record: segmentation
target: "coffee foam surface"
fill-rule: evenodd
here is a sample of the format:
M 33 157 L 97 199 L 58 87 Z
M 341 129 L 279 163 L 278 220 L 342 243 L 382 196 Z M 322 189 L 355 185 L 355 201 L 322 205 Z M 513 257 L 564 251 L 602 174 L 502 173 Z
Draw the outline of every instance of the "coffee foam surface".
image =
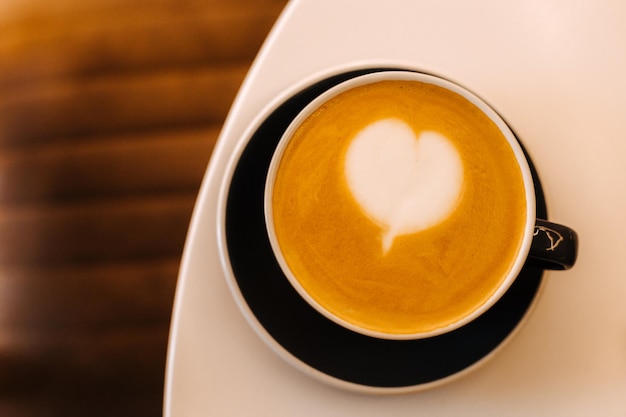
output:
M 345 321 L 362 328 L 389 334 L 409 334 L 441 328 L 460 319 L 485 301 L 500 284 L 512 261 L 519 248 L 526 218 L 526 203 L 523 180 L 514 155 L 498 127 L 476 107 L 461 96 L 433 85 L 404 81 L 386 81 L 352 89 L 330 99 L 303 120 L 286 146 L 275 176 L 272 197 L 274 232 L 286 264 L 301 287 L 321 307 Z M 403 233 L 418 223 L 409 213 L 402 221 L 390 221 L 385 210 L 416 210 L 404 200 L 406 195 L 395 176 L 403 178 L 412 162 L 402 162 L 407 155 L 435 155 L 426 159 L 433 164 L 424 171 L 436 171 L 445 164 L 461 170 L 462 186 L 449 215 L 432 226 L 414 233 Z M 350 186 L 347 172 L 347 153 L 364 153 L 355 159 L 382 158 L 355 176 L 378 185 Z M 379 129 L 383 132 L 372 137 L 393 137 L 391 157 L 366 140 L 359 145 L 359 132 L 375 132 Z M 388 252 L 381 251 L 383 234 L 391 235 Z M 392 201 L 391 208 L 378 208 L 378 201 Z M 435 183 L 432 187 L 451 190 L 456 188 Z M 390 167 L 392 174 L 384 174 L 379 165 Z M 463 164 L 451 163 L 457 153 Z M 371 209 L 384 214 L 369 214 L 364 206 Z M 355 197 L 362 189 L 365 197 Z M 399 199 L 405 208 L 397 209 Z
M 448 217 L 457 205 L 463 184 L 463 167 L 461 159 L 455 147 L 445 136 L 433 131 L 425 131 L 416 136 L 412 128 L 401 120 L 390 118 L 377 121 L 360 131 L 350 143 L 345 160 L 345 173 L 349 188 L 362 210 L 383 229 L 382 250 L 387 253 L 398 235 L 413 233 L 432 227 Z

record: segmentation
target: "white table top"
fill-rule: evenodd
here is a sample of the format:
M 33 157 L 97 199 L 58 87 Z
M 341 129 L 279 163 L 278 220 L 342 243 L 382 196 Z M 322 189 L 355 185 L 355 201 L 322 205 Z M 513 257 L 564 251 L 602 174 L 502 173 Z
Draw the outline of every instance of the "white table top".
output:
M 200 191 L 183 258 L 174 308 L 166 378 L 165 415 L 172 417 L 217 415 L 320 416 L 447 416 L 451 415 L 504 416 L 626 416 L 626 244 L 626 166 L 623 161 L 626 151 L 626 3 L 619 0 L 573 2 L 565 0 L 487 1 L 421 1 L 299 0 L 289 4 L 262 49 L 229 114 Z M 267 105 L 284 99 L 286 90 L 343 67 L 366 62 L 405 65 L 434 72 L 468 86 L 497 108 L 522 138 L 539 172 L 546 192 L 550 219 L 573 227 L 581 237 L 578 264 L 570 271 L 548 273 L 542 294 L 524 325 L 509 343 L 480 368 L 444 386 L 417 393 L 389 396 L 357 394 L 329 386 L 309 377 L 278 357 L 247 324 L 229 291 L 220 265 L 216 232 L 217 192 L 229 158 L 246 130 Z

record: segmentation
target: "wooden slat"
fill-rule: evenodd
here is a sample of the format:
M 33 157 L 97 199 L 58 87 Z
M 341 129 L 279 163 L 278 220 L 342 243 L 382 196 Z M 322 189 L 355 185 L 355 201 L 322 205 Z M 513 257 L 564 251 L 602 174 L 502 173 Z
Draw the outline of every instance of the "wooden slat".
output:
M 248 64 L 233 67 L 213 68 L 198 70 L 181 70 L 129 76 L 115 76 L 92 79 L 68 80 L 33 89 L 24 89 L 18 93 L 0 96 L 0 146 L 24 146 L 81 137 L 89 137 L 162 129 L 189 128 L 195 126 L 208 126 L 221 123 L 225 117 L 248 68 Z
M 3 13 L 0 17 L 0 25 L 5 25 L 14 22 L 22 23 L 26 19 L 41 21 L 54 21 L 60 18 L 76 20 L 107 16 L 123 18 L 124 13 L 130 13 L 134 11 L 143 15 L 156 13 L 165 14 L 200 12 L 210 10 L 218 14 L 246 11 L 259 14 L 272 9 L 277 14 L 285 4 L 287 0 L 135 0 L 131 2 L 127 0 L 92 0 L 88 1 L 66 0 L 57 0 L 53 2 L 45 0 L 4 0 L 0 9 Z
M 7 207 L 40 202 L 57 202 L 65 200 L 78 200 L 128 197 L 137 195 L 186 191 L 193 193 L 197 191 L 219 132 L 219 126 L 186 130 L 158 131 L 151 133 L 139 133 L 134 135 L 108 136 L 89 141 L 74 142 L 70 141 L 58 145 L 3 151 L 0 155 L 0 175 L 2 182 L 0 189 L 0 203 Z
M 179 256 L 182 250 L 196 194 L 161 195 L 124 200 L 108 200 L 62 205 L 24 207 L 0 210 L 0 267 L 10 267 L 18 265 L 60 265 L 70 263 L 81 264 L 95 262 L 122 262 L 134 259 L 148 259 L 162 257 Z
M 104 330 L 120 327 L 167 325 L 170 317 L 179 264 L 179 256 L 152 260 L 121 263 L 97 262 L 85 265 L 68 264 L 50 267 L 23 266 L 3 269 L 0 279 L 0 323 L 2 344 L 6 346 L 10 340 L 19 339 L 20 329 L 48 333 L 70 329 L 84 331 Z
M 50 270 L 29 268 L 11 270 L 0 278 L 3 297 L 0 310 L 3 319 L 0 343 L 0 416 L 91 415 L 158 415 L 163 387 L 166 347 L 168 334 L 169 306 L 173 297 L 177 259 L 165 261 L 119 265 L 100 264 L 83 267 L 63 267 Z
M 246 7 L 224 7 L 189 9 L 172 7 L 165 10 L 127 6 L 118 14 L 98 14 L 93 16 L 77 18 L 73 16 L 57 19 L 27 19 L 4 28 L 0 43 L 0 89 L 8 91 L 60 77 L 81 77 L 99 75 L 106 73 L 121 73 L 180 67 L 194 67 L 248 61 L 253 58 L 274 21 L 281 4 L 272 2 L 264 8 L 256 4 Z
M 112 329 L 78 333 L 73 331 L 47 333 L 25 334 L 11 346 L 3 348 L 0 354 L 0 409 L 3 417 L 12 417 L 18 415 L 39 416 L 159 416 L 163 389 L 166 348 L 168 330 L 166 326 L 149 326 Z

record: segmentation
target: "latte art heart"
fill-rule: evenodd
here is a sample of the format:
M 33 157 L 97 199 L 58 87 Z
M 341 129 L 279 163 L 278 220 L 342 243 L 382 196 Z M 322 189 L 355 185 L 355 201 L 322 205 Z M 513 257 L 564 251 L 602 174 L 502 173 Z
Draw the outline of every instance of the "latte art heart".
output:
M 446 137 L 436 132 L 428 131 L 422 132 L 417 138 L 412 128 L 400 119 L 383 119 L 368 126 L 359 132 L 349 145 L 345 163 L 345 170 L 348 187 L 365 214 L 382 228 L 382 249 L 385 254 L 391 249 L 394 239 L 400 235 L 415 233 L 436 225 L 447 218 L 457 205 L 463 187 L 463 165 L 457 149 Z

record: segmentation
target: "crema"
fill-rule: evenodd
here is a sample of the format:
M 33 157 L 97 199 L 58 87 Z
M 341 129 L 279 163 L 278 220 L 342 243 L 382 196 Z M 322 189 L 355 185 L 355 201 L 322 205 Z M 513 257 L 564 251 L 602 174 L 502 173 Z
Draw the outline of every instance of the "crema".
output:
M 272 188 L 272 220 L 277 242 L 288 267 L 306 293 L 327 311 L 348 323 L 377 332 L 401 335 L 432 331 L 458 321 L 482 306 L 500 286 L 519 252 L 527 216 L 525 190 L 521 170 L 508 142 L 494 122 L 466 98 L 450 90 L 425 82 L 409 80 L 386 80 L 355 87 L 331 98 L 303 120 L 294 132 L 280 158 Z

